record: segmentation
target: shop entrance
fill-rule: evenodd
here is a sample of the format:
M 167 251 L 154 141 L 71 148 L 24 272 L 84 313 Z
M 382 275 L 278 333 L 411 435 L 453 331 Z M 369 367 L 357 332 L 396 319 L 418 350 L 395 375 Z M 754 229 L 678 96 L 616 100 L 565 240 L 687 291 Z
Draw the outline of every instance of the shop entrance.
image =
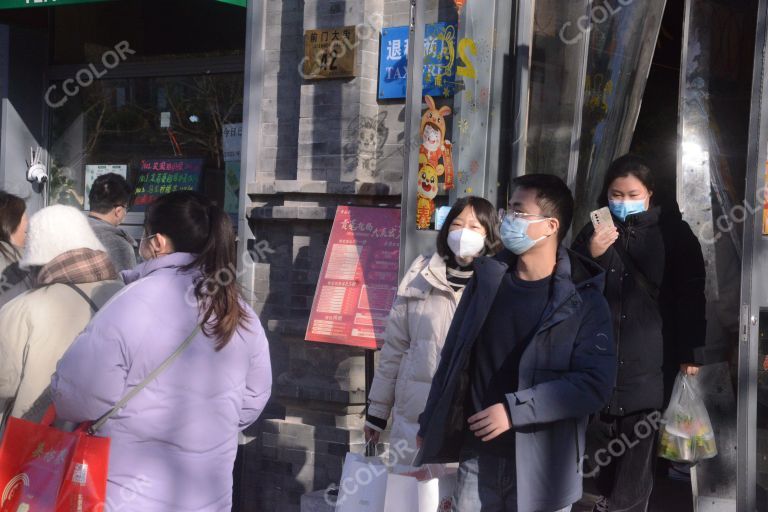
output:
M 450 78 L 453 88 L 433 98 L 436 109 L 451 107 L 442 138 L 452 141 L 454 176 L 450 188 L 443 174 L 436 180 L 441 187 L 434 199 L 435 213 L 458 196 L 476 193 L 504 206 L 508 180 L 523 173 L 544 172 L 558 175 L 570 184 L 579 206 L 573 228 L 580 229 L 595 206 L 606 168 L 615 157 L 631 151 L 647 158 L 658 175 L 665 208 L 679 209 L 701 243 L 707 267 L 707 341 L 697 358 L 705 365 L 702 386 L 718 437 L 720 456 L 697 466 L 681 501 L 686 508 L 657 508 L 663 510 L 767 510 L 768 466 L 768 398 L 762 397 L 762 390 L 768 391 L 768 326 L 768 289 L 762 280 L 768 260 L 768 231 L 763 221 L 766 162 L 767 126 L 765 113 L 765 1 L 680 0 L 637 2 L 588 1 L 563 3 L 550 1 L 512 2 L 497 0 L 480 12 L 470 1 L 456 12 L 446 9 L 431 19 L 417 1 L 411 40 L 421 40 L 437 22 L 456 23 L 456 54 L 461 69 L 471 63 L 473 73 Z M 424 102 L 431 75 L 412 71 L 439 64 L 427 45 L 411 45 L 406 123 L 410 152 L 404 184 L 401 269 L 433 243 L 436 215 L 421 225 L 418 216 L 419 181 L 422 169 L 423 117 L 433 105 Z

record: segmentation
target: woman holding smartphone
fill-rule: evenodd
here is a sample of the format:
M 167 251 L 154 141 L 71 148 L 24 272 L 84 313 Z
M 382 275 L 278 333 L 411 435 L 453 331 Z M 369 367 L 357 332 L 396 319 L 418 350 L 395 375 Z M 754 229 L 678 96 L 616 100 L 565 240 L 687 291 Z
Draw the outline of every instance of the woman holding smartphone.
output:
M 598 206 L 610 208 L 613 225 L 601 222 L 596 229 L 591 223 L 584 227 L 573 244 L 573 249 L 593 259 L 606 270 L 605 296 L 611 308 L 613 320 L 613 333 L 618 355 L 618 374 L 612 397 L 603 412 L 597 415 L 590 428 L 595 447 L 588 446 L 585 464 L 588 477 L 596 475 L 601 496 L 594 511 L 645 511 L 653 488 L 656 432 L 659 414 L 671 390 L 671 384 L 678 370 L 696 376 L 698 368 L 694 361 L 694 349 L 705 343 L 705 267 L 699 242 L 676 208 L 662 207 L 655 196 L 655 180 L 650 168 L 639 158 L 627 155 L 616 160 L 607 171 Z M 626 445 L 621 456 L 615 457 L 599 450 L 618 438 Z M 648 429 L 637 425 L 643 421 L 650 426 L 654 434 L 641 437 Z

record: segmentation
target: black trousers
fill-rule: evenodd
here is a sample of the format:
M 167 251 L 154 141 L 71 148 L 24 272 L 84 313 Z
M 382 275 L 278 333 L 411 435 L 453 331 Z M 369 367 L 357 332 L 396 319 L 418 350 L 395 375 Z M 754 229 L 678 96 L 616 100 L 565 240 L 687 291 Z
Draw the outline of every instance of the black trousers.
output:
M 585 464 L 585 477 L 594 477 L 600 494 L 608 499 L 611 512 L 645 512 L 652 492 L 656 457 L 656 441 L 662 415 L 657 411 L 641 411 L 623 416 L 615 416 L 604 414 L 597 415 L 590 424 L 588 431 Z

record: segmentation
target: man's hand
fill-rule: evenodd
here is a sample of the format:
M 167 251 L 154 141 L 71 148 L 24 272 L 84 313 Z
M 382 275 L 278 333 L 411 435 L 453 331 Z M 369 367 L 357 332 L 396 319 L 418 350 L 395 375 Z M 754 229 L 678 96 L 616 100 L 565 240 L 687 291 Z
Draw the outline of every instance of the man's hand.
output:
M 502 403 L 498 403 L 470 417 L 468 420 L 470 427 L 476 437 L 480 437 L 484 443 L 491 440 L 511 429 L 512 424 L 506 409 Z
M 619 236 L 618 229 L 614 227 L 612 228 L 604 226 L 595 231 L 590 240 L 589 249 L 592 258 L 597 258 L 603 255 L 608 249 L 611 246 L 615 243 Z
M 690 376 L 695 376 L 699 373 L 700 365 L 693 364 L 689 363 L 684 363 L 680 365 L 680 371 L 684 374 Z
M 364 428 L 364 432 L 366 443 L 378 444 L 379 440 L 381 434 L 382 433 L 370 427 L 366 426 Z

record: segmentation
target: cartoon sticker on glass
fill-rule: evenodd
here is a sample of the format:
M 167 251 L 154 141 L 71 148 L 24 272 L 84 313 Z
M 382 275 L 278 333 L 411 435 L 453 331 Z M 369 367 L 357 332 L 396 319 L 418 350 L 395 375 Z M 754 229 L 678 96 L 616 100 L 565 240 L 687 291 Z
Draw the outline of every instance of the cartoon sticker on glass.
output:
M 422 117 L 421 126 L 421 134 L 422 142 L 419 153 L 418 197 L 417 214 L 417 229 L 425 230 L 430 228 L 432 215 L 435 209 L 434 200 L 437 195 L 439 186 L 439 177 L 444 175 L 444 187 L 446 191 L 453 188 L 454 173 L 451 155 L 451 142 L 445 138 L 446 130 L 446 124 L 445 117 L 451 114 L 451 107 L 445 106 L 438 109 L 433 98 L 429 96 L 424 96 L 428 107 Z

